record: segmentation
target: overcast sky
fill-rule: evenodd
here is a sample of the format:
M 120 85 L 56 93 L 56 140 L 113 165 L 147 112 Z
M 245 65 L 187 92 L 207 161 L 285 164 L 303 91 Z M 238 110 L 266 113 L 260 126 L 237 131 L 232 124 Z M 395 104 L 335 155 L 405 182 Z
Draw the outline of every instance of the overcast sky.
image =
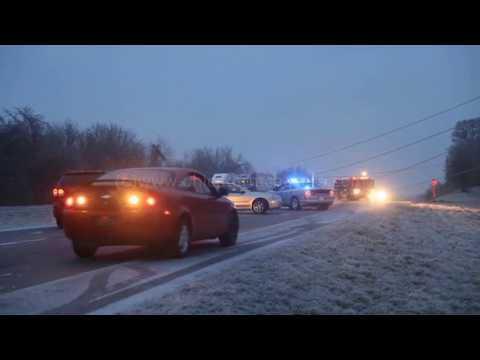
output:
M 235 152 L 240 152 L 260 171 L 274 171 L 297 161 L 370 136 L 439 111 L 480 94 L 480 46 L 446 46 L 19 46 L 0 46 L 0 109 L 28 105 L 51 121 L 75 120 L 84 127 L 95 122 L 114 122 L 136 132 L 138 136 L 148 141 L 160 136 L 170 143 L 177 157 L 182 158 L 184 152 L 200 146 L 232 145 Z M 377 154 L 452 126 L 458 120 L 480 116 L 480 101 L 409 129 L 347 151 L 304 163 L 311 170 L 324 170 Z M 446 149 L 451 136 L 447 134 L 400 152 L 348 169 L 321 175 L 348 175 L 367 168 L 370 172 L 400 168 L 435 155 Z M 442 177 L 443 158 L 385 181 L 381 184 L 399 190 L 401 185 L 432 177 Z M 428 185 L 428 179 L 426 185 L 406 190 L 419 191 Z

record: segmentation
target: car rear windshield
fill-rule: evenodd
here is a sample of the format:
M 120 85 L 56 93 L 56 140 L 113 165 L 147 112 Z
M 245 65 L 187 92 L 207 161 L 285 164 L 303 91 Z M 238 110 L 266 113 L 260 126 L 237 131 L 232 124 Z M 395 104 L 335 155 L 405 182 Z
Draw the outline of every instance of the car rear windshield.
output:
M 67 174 L 63 175 L 61 179 L 59 181 L 59 185 L 64 186 L 74 186 L 85 185 L 90 183 L 103 174 L 100 173 L 87 173 L 83 174 Z
M 174 173 L 166 170 L 150 169 L 121 169 L 119 170 L 111 171 L 98 178 L 99 181 L 127 181 L 138 182 L 151 185 L 163 187 L 168 186 L 174 186 L 175 177 Z

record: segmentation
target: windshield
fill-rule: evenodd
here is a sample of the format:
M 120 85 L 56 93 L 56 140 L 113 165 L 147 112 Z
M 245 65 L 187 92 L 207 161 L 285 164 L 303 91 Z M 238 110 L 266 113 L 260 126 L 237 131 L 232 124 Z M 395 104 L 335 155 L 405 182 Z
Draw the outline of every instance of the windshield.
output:
M 59 181 L 59 185 L 62 186 L 74 186 L 85 185 L 90 183 L 96 179 L 101 175 L 101 173 L 97 173 L 91 174 L 85 173 L 87 174 L 65 174 Z

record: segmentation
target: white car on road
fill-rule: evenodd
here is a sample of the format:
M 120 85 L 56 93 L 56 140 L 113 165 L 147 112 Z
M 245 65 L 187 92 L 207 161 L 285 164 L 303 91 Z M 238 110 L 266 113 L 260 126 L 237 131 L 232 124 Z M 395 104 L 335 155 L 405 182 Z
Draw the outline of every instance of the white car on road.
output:
M 217 173 L 212 176 L 212 177 L 211 181 L 214 186 L 221 185 L 229 183 L 234 183 L 237 179 L 238 176 L 234 174 L 230 173 Z
M 228 193 L 225 197 L 231 201 L 236 209 L 241 210 L 241 209 L 250 210 L 256 214 L 262 214 L 271 209 L 279 209 L 282 205 L 282 201 L 281 197 L 273 193 L 265 192 L 254 192 L 247 189 L 236 184 L 230 183 L 220 185 L 227 189 Z

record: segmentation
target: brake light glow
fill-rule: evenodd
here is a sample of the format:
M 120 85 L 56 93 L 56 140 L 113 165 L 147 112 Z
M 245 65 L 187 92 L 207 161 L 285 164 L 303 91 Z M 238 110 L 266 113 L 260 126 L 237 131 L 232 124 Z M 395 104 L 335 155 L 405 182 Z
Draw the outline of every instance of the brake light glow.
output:
M 133 194 L 129 196 L 127 202 L 128 200 L 128 204 L 132 206 L 137 206 L 139 204 L 140 200 L 138 196 L 134 194 Z
M 311 192 L 312 191 L 308 190 L 304 192 L 305 196 L 306 197 L 310 197 L 311 196 Z
M 333 197 L 335 196 L 335 194 L 333 190 L 330 190 L 329 193 L 330 196 Z
M 68 197 L 65 202 L 65 205 L 69 207 L 73 206 L 74 202 L 74 198 L 72 197 Z
M 79 206 L 84 206 L 87 202 L 87 198 L 85 196 L 81 195 L 76 198 L 76 204 Z
M 56 188 L 55 187 L 52 191 L 53 196 L 56 197 L 57 197 L 58 193 L 58 189 Z
M 64 196 L 64 189 L 60 188 L 58 190 L 58 196 Z
M 156 203 L 155 199 L 153 197 L 149 197 L 146 199 L 146 203 L 150 206 L 154 206 Z

